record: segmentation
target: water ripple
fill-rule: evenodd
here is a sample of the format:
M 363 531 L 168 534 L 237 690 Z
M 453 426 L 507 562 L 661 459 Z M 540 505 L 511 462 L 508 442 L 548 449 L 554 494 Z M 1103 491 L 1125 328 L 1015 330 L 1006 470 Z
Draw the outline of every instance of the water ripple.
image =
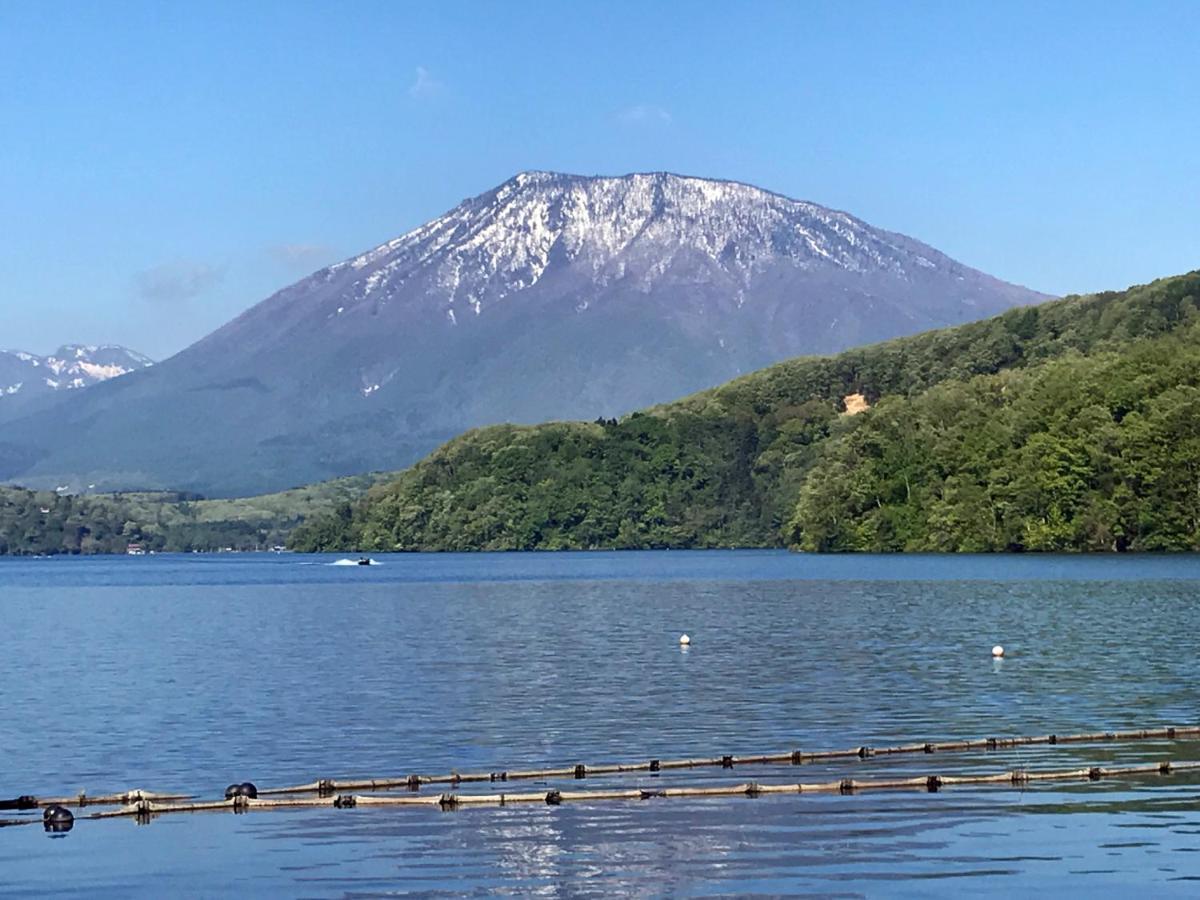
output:
M 0 564 L 0 603 L 9 629 L 0 680 L 9 727 L 0 731 L 3 795 L 143 788 L 215 793 L 231 780 L 275 784 L 342 778 L 776 751 L 1129 728 L 1196 720 L 1194 641 L 1200 619 L 1190 579 L 1200 572 L 1193 558 L 1018 561 L 1023 578 L 997 576 L 997 559 L 926 558 L 841 561 L 778 554 L 677 554 L 403 557 L 366 572 L 311 566 L 296 558 L 41 563 Z M 323 896 L 454 893 L 694 895 L 931 893 L 1076 889 L 1088 882 L 1112 893 L 1154 881 L 1156 893 L 1184 893 L 1199 871 L 1200 785 L 1195 777 L 898 794 L 620 803 L 431 813 L 372 809 L 168 817 L 142 829 L 125 822 L 81 823 L 66 841 L 50 842 L 31 828 L 0 831 L 1 892 L 221 893 L 246 883 L 257 893 Z M 1200 759 L 1200 742 L 1146 741 L 883 758 L 787 768 L 699 769 L 588 782 L 639 787 L 752 780 L 769 783 L 1027 768 L 1068 768 Z M 128 870 L 131 859 L 156 860 L 149 881 Z M 1006 645 L 1006 659 L 990 659 L 993 643 Z M 681 651 L 676 638 L 686 630 L 694 644 Z M 546 781 L 528 789 L 580 786 Z

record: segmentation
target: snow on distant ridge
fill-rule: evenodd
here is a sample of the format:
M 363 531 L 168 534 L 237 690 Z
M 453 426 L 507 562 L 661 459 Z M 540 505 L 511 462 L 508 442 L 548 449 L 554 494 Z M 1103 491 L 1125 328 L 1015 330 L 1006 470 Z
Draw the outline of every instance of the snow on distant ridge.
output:
M 40 356 L 24 351 L 0 351 L 0 396 L 11 396 L 24 393 L 79 389 L 153 365 L 153 361 L 144 355 L 117 345 L 97 345 L 67 344 L 48 356 Z M 53 377 L 38 375 L 35 370 L 41 370 Z

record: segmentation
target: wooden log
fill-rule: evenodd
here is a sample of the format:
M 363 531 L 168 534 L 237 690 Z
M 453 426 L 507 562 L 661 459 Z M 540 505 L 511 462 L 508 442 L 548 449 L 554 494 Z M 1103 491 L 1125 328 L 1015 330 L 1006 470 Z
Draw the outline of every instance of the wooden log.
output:
M 143 800 L 112 810 L 98 811 L 83 818 L 100 819 L 123 817 L 154 816 L 173 813 L 216 811 L 222 810 L 236 812 L 290 808 L 322 808 L 335 806 L 335 798 L 296 797 L 264 800 L 240 796 L 225 800 L 218 800 L 183 803 L 168 803 Z
M 137 789 L 115 794 L 90 796 L 83 792 L 73 796 L 53 798 L 38 798 L 39 806 L 44 807 L 55 805 L 83 807 L 97 805 L 123 805 L 145 800 L 156 802 L 173 802 L 193 799 L 194 795 L 152 792 Z
M 0 828 L 34 824 L 41 824 L 42 820 L 41 818 L 28 817 L 26 818 L 4 819 L 0 819 Z

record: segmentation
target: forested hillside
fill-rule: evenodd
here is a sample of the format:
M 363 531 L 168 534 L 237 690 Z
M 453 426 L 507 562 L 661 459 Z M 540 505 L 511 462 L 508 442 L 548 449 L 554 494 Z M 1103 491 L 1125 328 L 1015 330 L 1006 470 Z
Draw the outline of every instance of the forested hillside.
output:
M 1077 297 L 1008 312 L 992 319 L 823 357 L 796 358 L 722 386 L 621 420 L 480 429 L 461 436 L 357 503 L 305 523 L 291 537 L 297 549 L 486 549 L 774 546 L 789 542 L 807 549 L 1141 549 L 1195 546 L 1196 528 L 1181 486 L 1188 476 L 1179 441 L 1195 421 L 1194 388 L 1200 272 L 1122 291 Z M 846 416 L 846 401 L 860 397 L 873 408 Z M 1159 522 L 1144 522 L 1154 503 L 1168 504 Z
M 836 439 L 827 443 L 803 487 L 787 536 L 798 548 L 823 551 L 1200 550 L 1200 330 L 1194 325 L 1176 335 L 1143 340 L 1122 351 L 1054 360 L 1032 369 L 941 384 L 914 398 L 887 398 Z

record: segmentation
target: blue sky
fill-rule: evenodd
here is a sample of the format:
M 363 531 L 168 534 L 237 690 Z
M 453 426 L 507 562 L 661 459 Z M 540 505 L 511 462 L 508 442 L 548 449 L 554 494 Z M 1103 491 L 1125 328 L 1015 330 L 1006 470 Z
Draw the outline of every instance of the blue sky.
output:
M 437 3 L 61 3 L 0 1 L 0 347 L 47 352 L 62 342 L 120 342 L 158 357 L 173 353 L 304 273 L 388 239 L 527 168 L 596 173 L 661 170 L 737 179 L 851 212 L 871 223 L 911 235 L 992 274 L 1055 294 L 1111 288 L 1200 267 L 1200 69 L 1194 52 L 1200 17 L 1198 3 Z

